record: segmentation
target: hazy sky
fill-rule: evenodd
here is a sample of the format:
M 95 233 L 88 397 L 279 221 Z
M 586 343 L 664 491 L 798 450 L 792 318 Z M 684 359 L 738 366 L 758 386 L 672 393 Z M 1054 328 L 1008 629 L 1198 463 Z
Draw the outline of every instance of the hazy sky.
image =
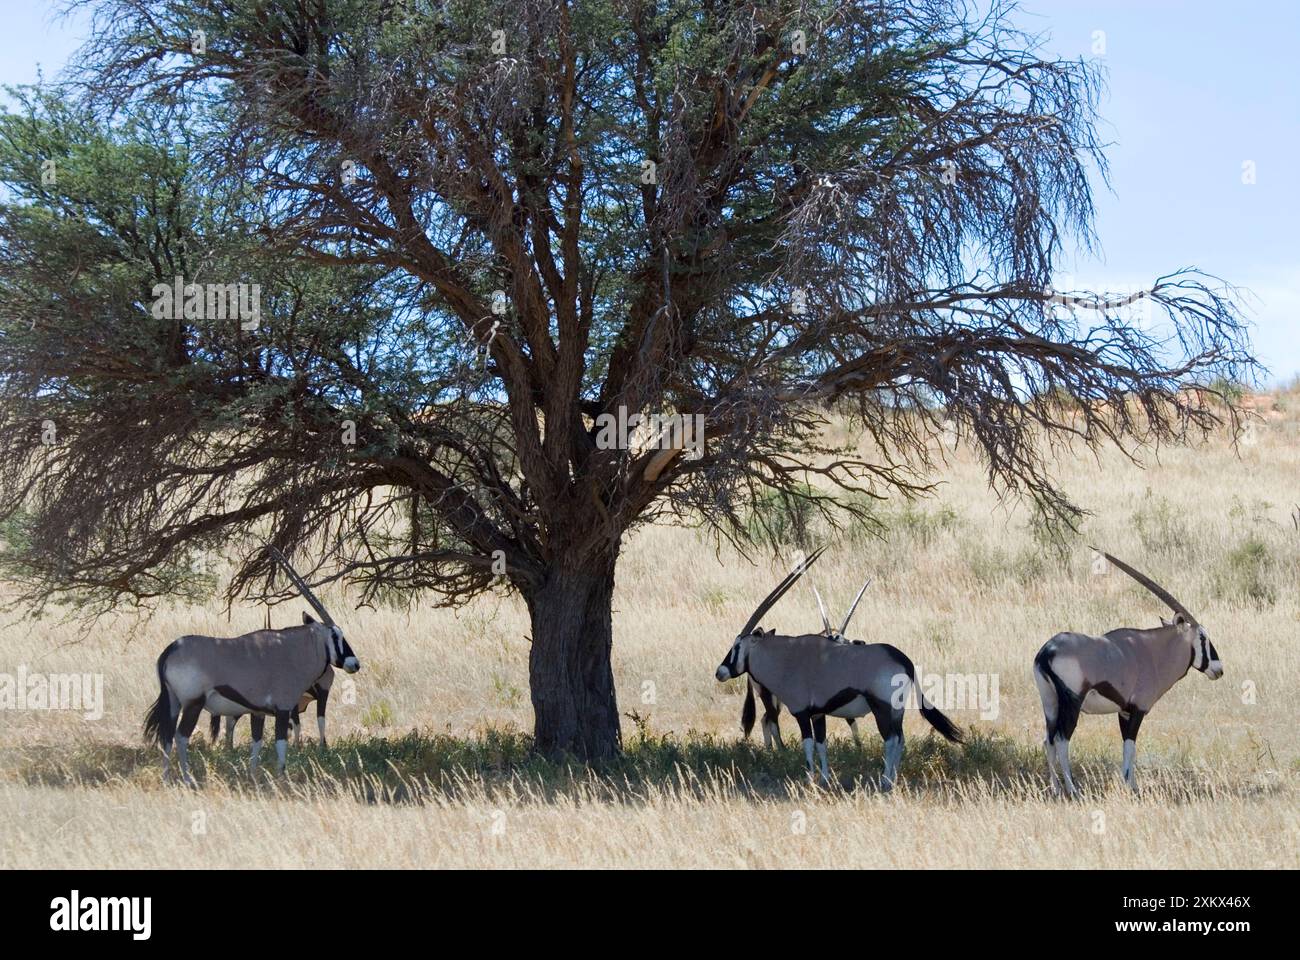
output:
M 1025 0 L 1018 21 L 1025 27 L 1047 35 L 1046 50 L 1059 56 L 1097 59 L 1108 72 L 1108 91 L 1101 107 L 1103 139 L 1110 142 L 1112 190 L 1097 184 L 1098 228 L 1103 256 L 1064 263 L 1078 287 L 1123 289 L 1184 266 L 1198 266 L 1246 289 L 1257 350 L 1276 382 L 1300 376 L 1300 197 L 1300 69 L 1296 46 L 1300 38 L 1300 4 L 1290 0 L 1224 3 L 1217 0 Z M 38 63 L 50 77 L 66 63 L 85 33 L 84 21 L 56 21 L 54 3 L 26 0 L 6 3 L 0 37 L 0 84 L 35 81 Z M 1246 163 L 1253 164 L 1254 183 L 1242 182 Z

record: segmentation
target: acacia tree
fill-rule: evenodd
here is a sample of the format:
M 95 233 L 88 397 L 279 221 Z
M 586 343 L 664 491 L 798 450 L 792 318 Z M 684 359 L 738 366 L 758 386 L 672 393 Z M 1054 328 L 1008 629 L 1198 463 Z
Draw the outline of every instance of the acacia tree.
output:
M 1253 365 L 1236 308 L 1211 277 L 1179 271 L 1135 296 L 1075 293 L 1066 310 L 1051 286 L 1065 236 L 1092 242 L 1090 178 L 1106 175 L 1093 123 L 1099 80 L 1088 64 L 1044 59 L 999 4 L 977 18 L 957 0 L 773 2 L 602 0 L 94 0 L 95 26 L 66 99 L 37 91 L 4 120 L 0 164 L 9 195 L 0 215 L 0 279 L 5 317 L 0 348 L 0 514 L 8 524 L 6 567 L 36 601 L 71 594 L 111 603 L 172 593 L 191 581 L 191 552 L 243 543 L 230 597 L 270 590 L 271 564 L 252 537 L 319 561 L 310 579 L 457 603 L 501 583 L 524 597 L 532 622 L 530 682 L 538 749 L 600 759 L 619 749 L 619 723 L 611 665 L 611 601 L 620 542 L 638 524 L 685 515 L 743 543 L 748 509 L 765 489 L 833 508 L 835 490 L 912 491 L 923 487 L 939 422 L 955 423 L 985 455 L 991 482 L 1069 520 L 1078 514 L 1048 475 L 1040 435 L 1129 448 L 1211 426 L 1224 408 L 1186 385 L 1247 377 Z M 257 329 L 204 317 L 157 317 L 155 285 L 202 275 L 220 282 L 257 281 L 268 294 Z M 621 413 L 703 417 L 702 451 L 673 438 L 648 445 L 602 429 Z M 826 447 L 819 434 L 830 404 L 853 415 L 879 451 L 865 457 Z M 51 158 L 66 175 L 41 179 Z

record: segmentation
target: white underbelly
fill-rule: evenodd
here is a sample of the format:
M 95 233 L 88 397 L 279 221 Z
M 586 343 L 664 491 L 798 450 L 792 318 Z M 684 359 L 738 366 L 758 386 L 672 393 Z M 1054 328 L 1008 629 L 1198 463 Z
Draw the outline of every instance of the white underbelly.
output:
M 855 718 L 864 716 L 870 710 L 869 705 L 865 697 L 859 695 L 852 700 L 827 715 L 839 718 Z
M 1120 712 L 1120 706 L 1113 701 L 1103 696 L 1094 690 L 1090 690 L 1083 699 L 1081 708 L 1084 713 L 1093 714 L 1107 714 Z
M 206 697 L 204 707 L 211 713 L 221 716 L 240 716 L 250 713 L 248 708 L 225 697 L 215 692 L 209 692 Z

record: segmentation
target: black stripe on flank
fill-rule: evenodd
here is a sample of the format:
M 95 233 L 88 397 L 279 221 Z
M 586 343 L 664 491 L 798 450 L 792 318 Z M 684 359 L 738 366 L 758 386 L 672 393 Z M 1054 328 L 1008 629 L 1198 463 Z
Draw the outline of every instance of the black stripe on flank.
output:
M 1098 693 L 1109 701 L 1116 704 L 1123 711 L 1127 712 L 1131 709 L 1131 705 L 1127 701 L 1109 682 L 1105 681 L 1094 685 L 1090 689 Z
M 866 692 L 851 688 L 845 688 L 834 695 L 823 705 L 813 708 L 813 713 L 828 714 L 848 704 L 858 697 L 863 697 L 869 705 L 872 698 Z
M 236 703 L 257 714 L 271 714 L 273 711 L 267 708 L 258 706 L 254 704 L 233 688 L 227 685 L 219 685 L 214 688 L 214 692 L 229 700 Z

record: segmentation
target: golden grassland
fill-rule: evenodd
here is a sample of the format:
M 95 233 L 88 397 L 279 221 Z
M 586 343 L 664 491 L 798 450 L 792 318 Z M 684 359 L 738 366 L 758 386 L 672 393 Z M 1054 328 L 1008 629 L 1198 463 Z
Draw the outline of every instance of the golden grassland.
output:
M 831 760 L 841 786 L 824 791 L 805 784 L 793 720 L 783 717 L 787 748 L 772 753 L 739 741 L 742 683 L 717 684 L 713 671 L 749 611 L 785 570 L 767 554 L 749 563 L 690 529 L 656 527 L 636 533 L 625 546 L 615 600 L 615 668 L 626 725 L 627 757 L 599 772 L 543 762 L 528 755 L 527 617 L 517 598 L 485 597 L 460 610 L 359 610 L 340 617 L 365 668 L 353 679 L 337 681 L 330 705 L 331 749 L 318 749 L 310 717 L 286 778 L 248 779 L 245 720 L 234 755 L 195 739 L 196 789 L 162 785 L 158 756 L 140 744 L 140 718 L 158 692 L 153 660 L 170 639 L 187 632 L 232 634 L 263 625 L 261 608 L 174 607 L 138 623 L 125 614 L 101 620 L 88 635 L 55 622 L 12 619 L 0 629 L 0 672 L 102 673 L 105 715 L 95 722 L 67 712 L 0 710 L 0 866 L 245 867 L 581 866 L 654 867 L 1295 867 L 1300 864 L 1300 533 L 1291 517 L 1300 498 L 1300 394 L 1282 394 L 1235 451 L 1226 437 L 1149 454 L 1141 470 L 1113 451 L 1061 456 L 1056 477 L 1091 516 L 1061 554 L 1036 529 L 1026 508 L 997 501 L 970 451 L 953 450 L 934 498 L 879 507 L 887 534 L 842 530 L 812 576 L 833 607 L 842 609 L 868 574 L 875 577 L 849 633 L 899 646 L 927 673 L 987 674 L 998 681 L 998 716 L 951 712 L 972 736 L 966 749 L 945 744 L 911 711 L 901 784 L 892 795 L 879 794 L 880 742 L 867 718 L 861 750 L 833 720 Z M 1083 799 L 1064 802 L 1047 793 L 1041 750 L 1042 719 L 1029 665 L 1039 646 L 1056 631 L 1154 625 L 1164 609 L 1119 572 L 1094 576 L 1087 544 L 1096 543 L 1153 574 L 1201 618 L 1222 655 L 1227 675 L 1216 683 L 1192 672 L 1163 699 L 1141 729 L 1136 797 L 1119 781 L 1120 742 L 1114 717 L 1082 717 L 1073 748 Z M 811 591 L 800 585 L 767 622 L 787 630 L 814 629 L 819 620 Z

